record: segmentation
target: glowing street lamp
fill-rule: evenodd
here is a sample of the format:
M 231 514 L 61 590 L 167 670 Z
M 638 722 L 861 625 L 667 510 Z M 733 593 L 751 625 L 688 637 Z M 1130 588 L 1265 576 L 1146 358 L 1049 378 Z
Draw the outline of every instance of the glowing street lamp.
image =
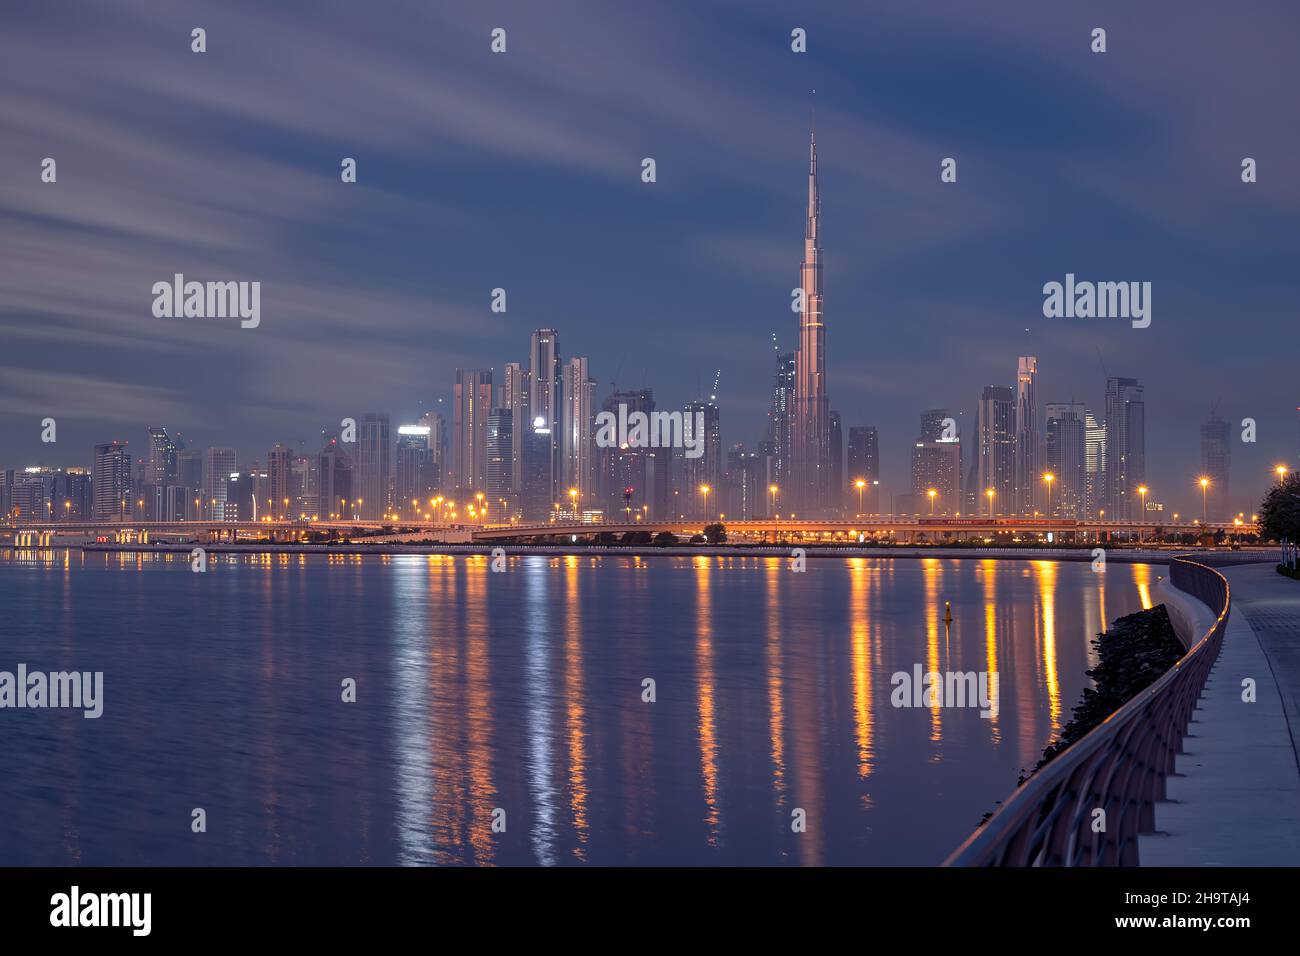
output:
M 935 506 L 935 500 L 938 494 L 937 490 L 933 488 L 929 488 L 926 493 L 930 500 L 930 513 L 933 517 Z
M 1045 472 L 1042 477 L 1047 485 L 1047 507 L 1046 511 L 1047 515 L 1051 516 L 1051 496 L 1052 484 L 1055 479 L 1055 475 L 1050 472 Z
M 988 515 L 992 516 L 993 512 L 995 492 L 994 488 L 991 487 L 986 490 L 985 494 L 988 500 Z
M 1202 523 L 1208 524 L 1208 489 L 1210 482 L 1208 477 L 1202 476 L 1199 480 L 1203 498 L 1203 512 Z
M 1278 476 L 1279 485 L 1283 483 L 1288 470 L 1285 465 L 1277 465 L 1274 470 Z
M 863 494 L 866 484 L 865 480 L 859 478 L 854 482 L 859 494 L 859 510 L 858 515 L 861 516 L 863 509 Z
M 1137 490 L 1141 499 L 1141 512 L 1140 519 L 1145 522 L 1146 511 L 1145 506 L 1146 496 L 1149 489 L 1144 485 L 1140 485 Z M 1139 529 L 1140 538 L 1139 543 L 1141 544 L 1143 540 L 1144 530 L 1140 524 Z
M 707 499 L 708 495 L 711 490 L 710 486 L 706 484 L 702 484 L 698 487 L 702 497 L 701 506 L 702 514 L 707 518 Z
M 771 497 L 771 512 L 774 517 L 776 516 L 777 496 L 779 489 L 776 484 L 769 485 L 769 493 Z

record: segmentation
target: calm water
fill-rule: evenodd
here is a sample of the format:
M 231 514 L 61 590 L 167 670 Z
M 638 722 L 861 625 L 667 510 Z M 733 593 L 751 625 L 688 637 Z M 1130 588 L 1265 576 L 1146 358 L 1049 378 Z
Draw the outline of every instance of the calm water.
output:
M 1088 639 L 1109 621 L 1147 605 L 1160 568 L 1111 564 L 1103 575 L 1083 563 L 884 559 L 809 560 L 806 574 L 789 572 L 787 559 L 518 557 L 504 574 L 490 574 L 486 558 L 211 555 L 207 574 L 192 574 L 183 557 L 0 551 L 0 669 L 104 671 L 104 716 L 88 721 L 77 711 L 0 709 L 0 864 L 364 864 L 531 863 L 934 864 L 960 842 L 1069 717 L 1092 662 Z M 892 708 L 890 675 L 919 663 L 928 671 L 998 671 L 1001 701 L 991 720 L 972 709 Z M 207 833 L 190 832 L 194 807 L 207 810 Z M 341 702 L 341 681 L 357 680 L 357 703 Z M 791 833 L 793 809 L 807 811 L 807 833 Z M 657 702 L 641 701 L 644 677 L 656 680 Z M 506 832 L 490 831 L 495 808 L 505 810 Z M 943 601 L 950 600 L 956 621 L 944 627 Z

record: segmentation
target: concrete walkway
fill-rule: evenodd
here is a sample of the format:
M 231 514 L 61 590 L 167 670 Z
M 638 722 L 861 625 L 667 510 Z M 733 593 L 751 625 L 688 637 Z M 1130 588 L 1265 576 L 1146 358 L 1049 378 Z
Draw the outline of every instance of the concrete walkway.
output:
M 1176 763 L 1176 775 L 1167 781 L 1167 800 L 1156 805 L 1156 833 L 1140 837 L 1139 858 L 1143 866 L 1300 865 L 1300 766 L 1293 736 L 1298 727 L 1294 708 L 1300 691 L 1300 583 L 1279 576 L 1270 564 L 1221 568 L 1232 588 L 1232 611 L 1220 656 L 1210 675 Z M 1201 635 L 1213 624 L 1214 616 L 1205 605 L 1162 580 L 1156 590 L 1182 632 L 1188 628 Z M 1252 677 L 1256 684 L 1256 703 L 1242 702 L 1242 680 Z

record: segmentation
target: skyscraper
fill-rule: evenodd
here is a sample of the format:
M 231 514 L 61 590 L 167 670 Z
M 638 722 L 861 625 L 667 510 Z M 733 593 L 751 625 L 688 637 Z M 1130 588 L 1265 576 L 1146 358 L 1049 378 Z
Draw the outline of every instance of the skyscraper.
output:
M 422 415 L 419 421 L 420 426 L 428 429 L 429 464 L 427 477 L 430 492 L 436 492 L 444 490 L 448 472 L 448 459 L 447 455 L 448 437 L 445 418 L 437 411 L 430 411 Z
M 429 512 L 428 500 L 434 487 L 432 468 L 432 453 L 430 445 L 431 427 L 426 425 L 399 425 L 396 446 L 394 512 L 401 516 L 415 518 Z
M 563 494 L 562 504 L 571 504 L 569 492 L 572 488 L 578 492 L 579 503 L 587 502 L 595 496 L 595 451 L 593 427 L 595 414 L 594 405 L 596 383 L 589 374 L 588 359 L 584 357 L 573 357 L 563 366 L 563 438 L 561 450 L 562 464 L 561 482 Z
M 854 426 L 849 428 L 847 454 L 847 481 L 855 513 L 860 509 L 865 514 L 880 514 L 880 505 L 878 437 L 876 426 Z M 864 482 L 860 495 L 856 484 L 859 480 Z
M 956 420 L 948 409 L 929 409 L 921 414 L 921 432 L 913 446 L 912 459 L 912 484 L 913 510 L 927 514 L 931 509 L 931 489 L 935 492 L 932 511 L 936 514 L 956 515 L 961 509 L 961 476 L 962 454 L 959 433 L 945 439 L 944 421 L 949 419 Z
M 1093 411 L 1085 410 L 1085 439 L 1086 443 L 1085 460 L 1085 486 L 1086 492 L 1085 513 L 1090 518 L 1098 518 L 1107 505 L 1106 478 L 1107 432 L 1105 424 L 1098 421 Z
M 1018 360 L 1016 403 L 1015 491 L 1016 507 L 1007 509 L 1009 513 L 1031 514 L 1036 510 L 1038 501 L 1042 500 L 1040 456 L 1036 391 L 1037 377 L 1037 358 L 1032 356 L 1021 356 Z
M 771 483 L 787 491 L 792 488 L 792 438 L 791 431 L 794 403 L 796 369 L 794 352 L 784 352 L 776 355 L 772 400 L 769 412 L 768 441 L 771 446 Z
M 820 202 L 815 132 L 810 138 L 807 208 L 803 260 L 799 271 L 803 305 L 800 315 L 798 348 L 796 354 L 795 397 L 792 421 L 792 505 L 807 516 L 822 515 L 829 506 L 831 473 L 829 408 L 825 363 L 825 335 L 822 304 L 822 250 L 820 234 Z
M 487 426 L 486 493 L 489 513 L 495 522 L 508 522 L 516 509 L 517 496 L 514 486 L 514 440 L 513 413 L 510 408 L 498 407 L 489 412 Z
M 562 420 L 562 380 L 558 333 L 555 329 L 539 329 L 532 333 L 530 350 L 529 387 L 529 414 L 533 422 L 542 417 L 552 441 L 551 461 L 547 480 L 550 484 L 552 500 L 557 502 L 561 493 L 561 449 L 564 426 Z
M 291 516 L 293 500 L 290 495 L 290 449 L 282 443 L 277 443 L 268 453 L 267 473 L 269 485 L 268 492 L 268 500 L 265 505 L 266 511 L 273 519 L 284 519 Z
M 1016 470 L 1015 391 L 1009 386 L 984 386 L 977 414 L 977 450 L 978 466 L 975 492 L 979 514 L 1013 513 L 1019 509 L 1014 495 Z
M 207 507 L 207 517 L 220 521 L 226 520 L 226 499 L 229 476 L 237 470 L 236 452 L 233 448 L 210 447 L 206 450 L 204 463 L 202 495 Z
M 380 520 L 389 510 L 391 463 L 392 459 L 389 420 L 386 414 L 366 413 L 358 424 L 357 440 L 356 497 L 360 503 L 357 512 L 363 520 Z
M 685 448 L 677 450 L 676 458 L 681 470 L 680 479 L 675 483 L 679 499 L 684 498 L 686 505 L 682 510 L 687 515 L 702 518 L 719 513 L 718 506 L 722 499 L 718 497 L 723 467 L 719 409 L 715 401 L 690 401 L 684 408 L 683 421 L 684 444 L 696 445 L 700 438 L 695 433 L 696 423 L 702 423 L 703 453 L 694 459 L 685 455 Z M 708 495 L 699 493 L 702 485 L 713 489 L 713 501 L 708 501 Z
M 130 515 L 132 506 L 132 457 L 127 448 L 127 442 L 113 441 L 95 445 L 92 469 L 93 501 L 93 510 L 95 519 L 121 518 Z
M 1201 425 L 1201 474 L 1209 479 L 1205 501 L 1208 521 L 1229 521 L 1232 517 L 1229 493 L 1230 438 L 1230 425 L 1214 416 Z
M 1106 473 L 1107 493 L 1110 504 L 1108 514 L 1118 519 L 1129 519 L 1138 517 L 1139 499 L 1136 489 L 1145 482 L 1145 441 L 1144 388 L 1136 379 L 1111 376 L 1108 380 L 1106 394 Z
M 1087 497 L 1086 492 L 1086 409 L 1082 403 L 1047 403 L 1046 408 L 1046 422 L 1045 445 L 1046 471 L 1055 478 L 1043 495 L 1044 511 L 1050 515 L 1078 519 L 1084 517 Z
M 829 414 L 829 452 L 830 472 L 828 506 L 832 512 L 843 513 L 845 492 L 844 481 L 844 446 L 841 413 L 831 410 Z
M 485 369 L 469 370 L 457 368 L 454 393 L 453 464 L 457 498 L 464 500 L 481 491 L 486 493 L 487 475 L 487 420 L 493 405 L 493 387 L 491 370 Z
M 517 504 L 523 485 L 523 447 L 533 418 L 529 415 L 530 389 L 530 372 L 518 362 L 505 363 L 500 406 L 511 413 L 512 431 L 512 472 L 511 487 Z

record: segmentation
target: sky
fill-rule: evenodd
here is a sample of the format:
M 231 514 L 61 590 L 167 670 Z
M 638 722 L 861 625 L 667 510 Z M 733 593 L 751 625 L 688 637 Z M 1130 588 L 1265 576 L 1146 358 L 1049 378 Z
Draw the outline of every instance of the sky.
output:
M 886 493 L 903 493 L 922 409 L 953 408 L 967 439 L 982 386 L 1014 383 L 1017 355 L 1039 357 L 1041 402 L 1080 400 L 1101 411 L 1107 373 L 1145 382 L 1150 497 L 1175 510 L 1199 511 L 1199 426 L 1214 410 L 1233 425 L 1232 504 L 1252 511 L 1278 462 L 1300 467 L 1300 391 L 1295 387 L 1300 128 L 1294 121 L 1299 10 L 1294 3 L 1042 2 L 587 2 L 37 2 L 6 0 L 0 18 L 0 466 L 89 465 L 91 445 L 117 437 L 143 447 L 146 426 L 162 424 L 194 446 L 234 445 L 245 462 L 280 441 L 314 451 L 321 430 L 370 410 L 390 413 L 395 425 L 450 402 L 455 369 L 525 361 L 532 329 L 558 328 L 562 358 L 586 354 L 599 389 L 652 387 L 661 406 L 676 407 L 708 392 L 717 370 L 724 443 L 761 439 L 778 345 L 793 348 L 798 316 L 789 310 L 802 247 L 809 128 L 815 103 L 821 183 L 829 394 L 845 425 L 877 425 Z M 1084 280 L 1152 282 L 1152 323 L 1043 317 L 1043 285 L 1070 272 Z M 153 316 L 152 287 L 182 272 L 188 279 L 261 282 L 261 322 Z M 1242 157 L 1258 161 L 1258 183 L 1241 182 Z M 357 159 L 358 182 L 341 182 L 342 158 Z M 957 182 L 939 181 L 944 157 L 957 159 Z M 1107 30 L 1107 53 L 1090 52 L 1093 28 Z M 41 182 L 42 158 L 57 160 L 57 183 Z M 206 29 L 207 53 L 191 52 L 192 28 Z M 56 418 L 57 442 L 40 442 L 43 418 Z M 506 289 L 507 312 L 491 312 L 491 289 Z M 1242 419 L 1256 420 L 1257 442 L 1240 442 Z M 657 182 L 641 182 L 642 158 L 655 158 Z M 492 29 L 506 30 L 506 53 L 490 51 Z M 806 30 L 807 53 L 791 51 L 792 29 Z

